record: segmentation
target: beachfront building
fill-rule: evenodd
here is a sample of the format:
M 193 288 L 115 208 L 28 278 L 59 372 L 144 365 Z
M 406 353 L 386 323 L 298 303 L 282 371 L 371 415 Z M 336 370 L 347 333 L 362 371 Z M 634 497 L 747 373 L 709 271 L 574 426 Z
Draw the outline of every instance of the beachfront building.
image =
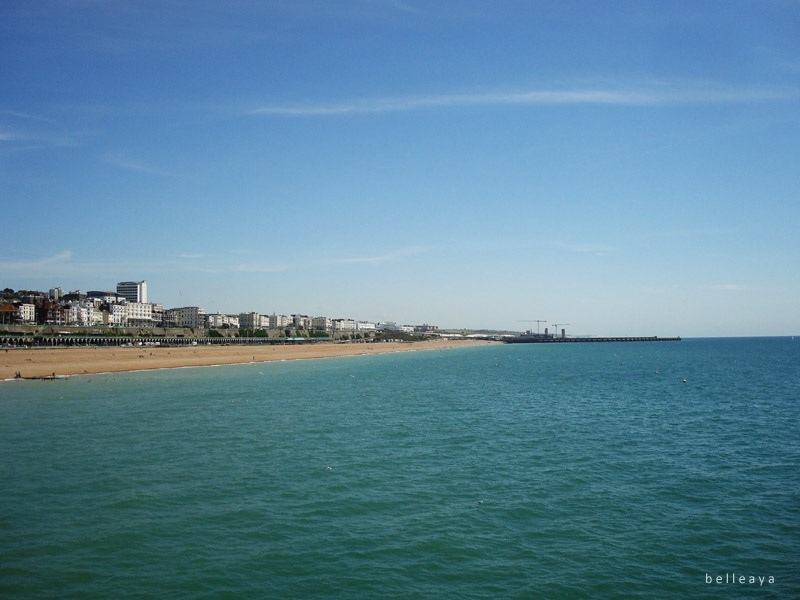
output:
M 65 310 L 61 318 L 61 324 L 79 326 L 92 326 L 94 323 L 94 305 L 89 302 L 73 302 L 65 307 Z
M 332 328 L 332 322 L 330 318 L 326 317 L 314 317 L 312 320 L 312 329 L 319 331 L 329 332 Z
M 19 308 L 13 303 L 4 303 L 0 305 L 0 324 L 7 325 L 15 324 L 19 317 Z
M 219 313 L 207 315 L 207 327 L 210 329 L 238 329 L 240 326 L 240 321 L 239 316 L 233 315 L 226 315 Z
M 117 294 L 125 298 L 128 302 L 139 303 L 147 303 L 147 285 L 146 281 L 129 281 L 127 282 L 118 282 L 116 288 L 117 290 Z
M 292 317 L 292 324 L 294 328 L 298 329 L 311 330 L 313 320 L 309 316 L 305 315 L 298 314 L 294 314 Z
M 153 326 L 163 326 L 164 322 L 164 308 L 162 304 L 154 303 L 150 303 L 151 309 L 152 320 Z
M 267 327 L 262 327 L 262 316 L 255 312 L 249 312 L 247 313 L 240 313 L 238 316 L 238 321 L 240 329 L 255 330 L 264 329 Z
M 24 324 L 34 324 L 36 321 L 36 306 L 32 304 L 23 303 L 19 305 L 18 314 L 19 312 L 19 320 Z
M 127 325 L 127 310 L 124 304 L 108 304 L 108 311 L 106 319 L 106 324 L 113 327 L 121 327 Z
M 333 330 L 335 332 L 347 332 L 356 331 L 357 325 L 355 320 L 351 319 L 338 318 L 332 320 Z
M 363 332 L 372 332 L 376 331 L 377 327 L 375 323 L 371 322 L 361 321 L 356 322 L 356 330 Z
M 168 313 L 174 321 L 175 327 L 204 328 L 206 321 L 204 308 L 193 306 L 189 307 L 184 307 L 169 309 L 165 311 L 165 317 Z
M 168 309 L 166 310 L 162 310 L 160 322 L 161 326 L 166 328 L 170 328 L 177 327 L 177 317 L 175 313 Z
M 128 302 L 123 304 L 126 310 L 127 325 L 134 327 L 149 327 L 153 325 L 152 309 L 152 305 L 148 303 L 134 302 Z
M 269 329 L 280 329 L 291 326 L 292 320 L 289 316 L 285 315 L 278 315 L 274 313 L 269 316 Z

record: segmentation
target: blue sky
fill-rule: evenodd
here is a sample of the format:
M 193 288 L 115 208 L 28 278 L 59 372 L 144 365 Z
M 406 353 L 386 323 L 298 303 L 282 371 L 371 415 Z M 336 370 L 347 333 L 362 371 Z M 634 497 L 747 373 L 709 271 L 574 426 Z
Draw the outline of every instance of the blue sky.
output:
M 35 3 L 0 0 L 0 195 L 2 199 L 0 286 L 18 289 L 113 289 L 117 281 L 147 279 L 151 300 L 172 306 L 200 305 L 210 312 L 296 313 L 457 327 L 525 329 L 534 318 L 567 324 L 568 333 L 703 336 L 800 334 L 800 3 L 795 0 L 666 2 L 334 0 L 133 2 L 72 0 Z

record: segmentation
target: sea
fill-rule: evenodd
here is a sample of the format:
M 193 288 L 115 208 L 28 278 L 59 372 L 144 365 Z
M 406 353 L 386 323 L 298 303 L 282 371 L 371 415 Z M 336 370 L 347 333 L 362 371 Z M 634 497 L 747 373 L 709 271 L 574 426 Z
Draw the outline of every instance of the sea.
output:
M 399 598 L 800 598 L 800 337 L 635 342 L 496 345 L 339 358 L 72 377 L 65 381 L 0 382 L 0 598 L 237 598 Z

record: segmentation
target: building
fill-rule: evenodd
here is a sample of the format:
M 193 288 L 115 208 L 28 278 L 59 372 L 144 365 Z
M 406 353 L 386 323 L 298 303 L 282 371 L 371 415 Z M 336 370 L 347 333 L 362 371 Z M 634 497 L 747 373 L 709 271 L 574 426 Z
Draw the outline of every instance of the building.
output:
M 234 315 L 226 315 L 219 313 L 207 315 L 207 327 L 210 329 L 238 329 L 240 325 L 239 317 Z M 265 317 L 261 317 L 263 321 Z
M 165 310 L 165 321 L 172 321 L 174 318 L 174 323 L 176 327 L 200 328 L 204 328 L 206 321 L 205 314 L 205 309 L 198 307 L 182 307 Z
M 358 331 L 367 331 L 374 332 L 377 328 L 375 323 L 371 322 L 361 321 L 356 322 L 356 327 Z
M 163 304 L 151 303 L 151 307 L 152 321 L 154 326 L 164 326 L 164 309 Z
M 23 324 L 35 324 L 36 320 L 36 308 L 34 304 L 26 304 L 24 303 L 19 305 L 19 318 Z
M 124 297 L 128 302 L 143 303 L 147 303 L 147 285 L 146 281 L 141 281 L 135 282 L 132 281 L 128 282 L 118 282 L 116 288 L 117 294 Z
M 5 303 L 0 305 L 0 324 L 7 325 L 16 323 L 20 315 L 20 310 L 14 303 Z
M 314 317 L 312 320 L 312 328 L 317 331 L 322 331 L 327 332 L 331 331 L 332 327 L 332 320 L 328 317 Z
M 357 327 L 356 321 L 352 319 L 346 319 L 341 318 L 337 319 L 333 319 L 332 322 L 333 332 L 345 332 L 356 331 Z
M 94 305 L 89 302 L 79 301 L 81 302 L 73 302 L 66 306 L 60 324 L 78 326 L 90 326 L 94 325 Z
M 133 327 L 149 327 L 153 325 L 153 320 L 152 305 L 147 303 L 133 302 L 128 302 L 124 304 L 126 309 L 127 321 L 127 325 Z
M 311 329 L 313 320 L 308 315 L 294 314 L 292 317 L 292 326 L 297 329 L 307 330 Z
M 238 316 L 239 327 L 242 329 L 251 330 L 263 329 L 261 315 L 255 312 L 249 312 L 247 313 L 240 313 Z
M 269 328 L 274 329 L 280 329 L 291 326 L 292 320 L 289 316 L 285 315 L 277 315 L 274 313 L 269 316 Z
M 124 297 L 114 292 L 106 291 L 95 291 L 87 291 L 86 297 L 101 304 L 107 304 L 118 303 L 126 299 Z
M 127 309 L 125 305 L 121 304 L 109 304 L 108 308 L 107 325 L 111 326 L 122 327 L 127 326 Z

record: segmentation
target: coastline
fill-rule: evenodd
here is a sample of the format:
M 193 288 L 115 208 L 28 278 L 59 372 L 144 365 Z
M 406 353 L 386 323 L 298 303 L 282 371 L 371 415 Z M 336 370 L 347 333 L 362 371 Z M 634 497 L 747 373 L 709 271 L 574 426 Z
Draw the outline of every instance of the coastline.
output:
M 13 380 L 18 372 L 23 379 L 32 379 L 119 372 L 142 371 L 171 368 L 194 367 L 365 355 L 397 352 L 439 350 L 486 345 L 493 342 L 470 340 L 431 340 L 418 342 L 338 343 L 323 342 L 315 344 L 244 346 L 122 347 L 37 348 L 33 349 L 17 348 L 0 351 L 0 380 Z

